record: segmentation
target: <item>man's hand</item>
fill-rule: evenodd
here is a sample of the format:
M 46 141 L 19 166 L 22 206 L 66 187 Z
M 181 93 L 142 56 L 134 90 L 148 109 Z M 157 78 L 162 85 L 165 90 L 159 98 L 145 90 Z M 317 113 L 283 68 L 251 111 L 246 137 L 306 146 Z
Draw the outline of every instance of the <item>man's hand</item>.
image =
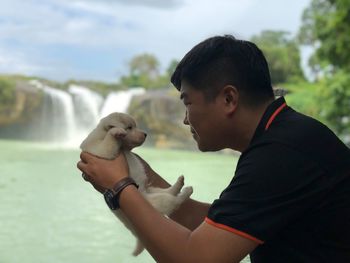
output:
M 113 160 L 108 160 L 100 158 L 85 152 L 82 152 L 80 156 L 81 160 L 77 164 L 78 169 L 84 173 L 84 180 L 89 181 L 93 185 L 95 189 L 102 193 L 107 189 L 113 188 L 117 182 L 126 177 L 129 176 L 129 168 L 126 160 L 124 154 L 120 154 L 118 157 Z

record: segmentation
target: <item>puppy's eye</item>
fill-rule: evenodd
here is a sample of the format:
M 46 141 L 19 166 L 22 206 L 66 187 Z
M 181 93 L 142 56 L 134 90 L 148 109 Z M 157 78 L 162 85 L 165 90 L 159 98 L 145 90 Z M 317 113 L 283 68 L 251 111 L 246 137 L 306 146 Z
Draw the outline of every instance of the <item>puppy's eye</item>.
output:
M 129 130 L 127 131 L 132 130 L 132 126 L 128 126 L 127 128 L 126 126 L 126 130 Z
M 109 130 L 115 127 L 116 126 L 110 125 L 108 125 L 107 128 Z

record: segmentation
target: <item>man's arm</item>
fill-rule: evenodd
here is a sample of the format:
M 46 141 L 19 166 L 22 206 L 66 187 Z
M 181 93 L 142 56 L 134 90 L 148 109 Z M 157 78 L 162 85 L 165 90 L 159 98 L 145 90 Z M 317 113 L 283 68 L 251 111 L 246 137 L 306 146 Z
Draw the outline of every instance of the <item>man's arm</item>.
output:
M 153 258 L 159 263 L 214 263 L 239 262 L 248 254 L 255 249 L 258 244 L 250 240 L 225 230 L 220 229 L 204 222 L 198 227 L 192 231 L 163 216 L 152 207 L 141 195 L 134 186 L 129 186 L 120 194 L 120 204 L 121 208 L 124 213 L 132 223 L 139 237 Z
M 238 262 L 255 249 L 258 244 L 251 240 L 209 224 L 204 222 L 192 231 L 159 213 L 141 194 L 134 185 L 129 185 L 121 192 L 119 201 L 120 207 L 133 226 L 138 236 L 154 259 L 159 263 L 215 263 Z M 77 165 L 80 170 L 86 174 L 85 179 L 93 184 L 96 189 L 109 189 L 115 185 L 115 183 L 128 176 L 128 165 L 123 154 L 114 160 L 106 160 L 98 158 L 86 153 L 81 153 L 81 160 Z M 188 215 L 195 217 L 197 222 L 199 218 L 203 218 L 203 215 L 194 215 L 192 210 Z

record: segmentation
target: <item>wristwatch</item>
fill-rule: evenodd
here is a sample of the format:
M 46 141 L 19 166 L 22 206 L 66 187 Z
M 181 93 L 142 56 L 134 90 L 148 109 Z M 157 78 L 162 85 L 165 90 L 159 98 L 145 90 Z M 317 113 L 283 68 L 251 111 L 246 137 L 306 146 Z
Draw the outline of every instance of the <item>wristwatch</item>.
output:
M 135 185 L 138 189 L 138 186 L 134 180 L 130 177 L 126 177 L 121 180 L 111 189 L 107 189 L 104 193 L 104 198 L 106 202 L 106 203 L 111 210 L 116 210 L 120 208 L 119 201 L 119 197 L 121 192 L 129 185 Z

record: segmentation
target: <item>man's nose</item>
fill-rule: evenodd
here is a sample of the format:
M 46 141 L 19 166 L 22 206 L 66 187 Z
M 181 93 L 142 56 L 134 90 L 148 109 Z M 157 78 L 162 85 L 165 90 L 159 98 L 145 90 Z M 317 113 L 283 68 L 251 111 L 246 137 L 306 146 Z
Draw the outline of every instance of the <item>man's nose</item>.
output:
M 183 122 L 185 125 L 189 125 L 188 119 L 187 115 L 188 115 L 186 110 L 184 121 L 183 119 Z

